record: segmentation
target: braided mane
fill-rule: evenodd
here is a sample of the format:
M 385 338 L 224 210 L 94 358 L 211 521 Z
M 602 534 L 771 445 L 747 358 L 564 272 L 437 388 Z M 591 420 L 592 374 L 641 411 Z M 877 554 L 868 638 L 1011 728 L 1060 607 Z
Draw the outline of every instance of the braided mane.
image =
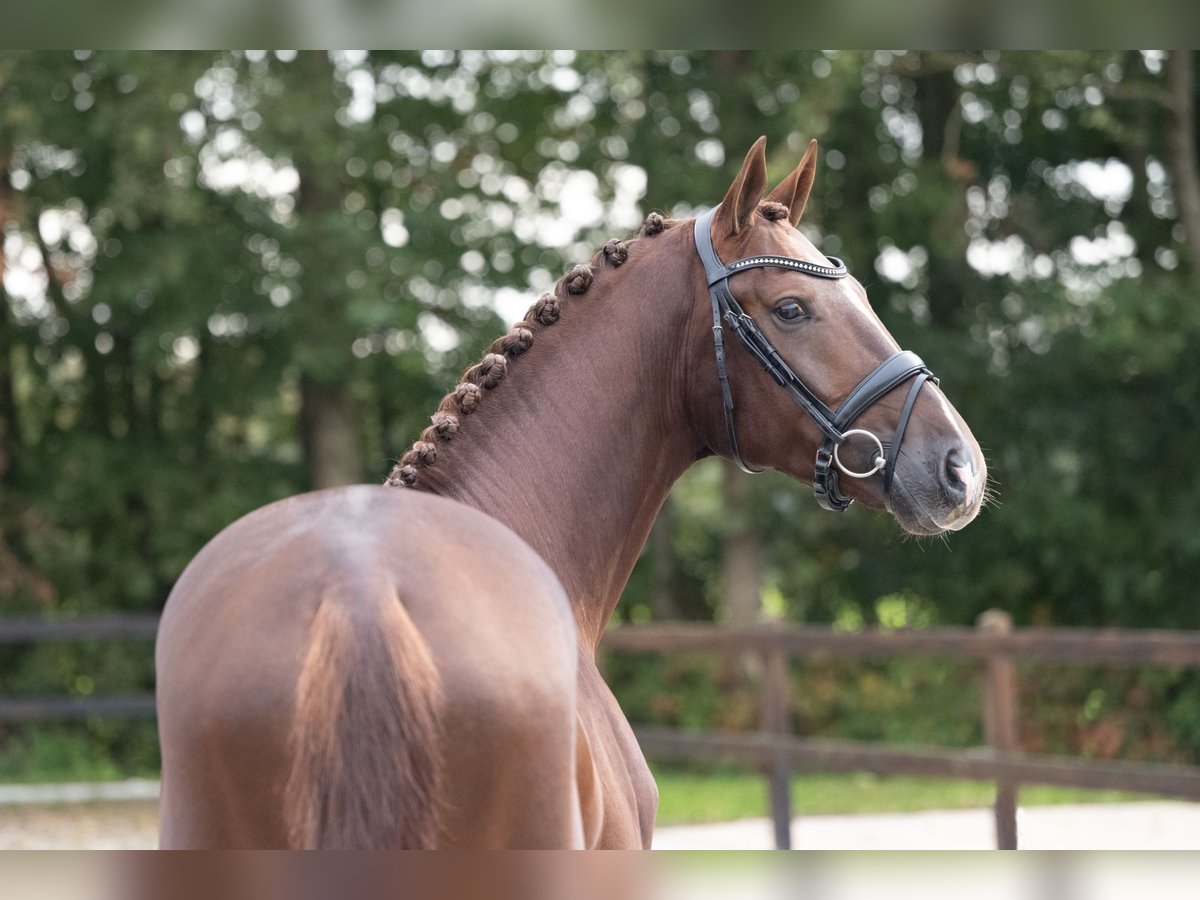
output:
M 554 289 L 544 293 L 508 333 L 494 341 L 480 361 L 466 369 L 455 389 L 443 397 L 428 426 L 408 451 L 396 461 L 385 482 L 389 486 L 411 487 L 416 483 L 420 469 L 434 464 L 437 460 L 439 445 L 451 441 L 459 429 L 461 418 L 475 412 L 486 393 L 500 384 L 506 376 L 510 362 L 528 350 L 533 342 L 536 331 L 555 323 L 561 314 L 563 302 L 568 295 L 581 295 L 587 292 L 596 274 L 607 267 L 615 268 L 627 261 L 630 247 L 637 239 L 654 237 L 679 223 L 656 212 L 650 212 L 635 238 L 628 240 L 610 239 L 596 253 L 589 264 L 576 265 L 557 282 Z M 788 206 L 768 200 L 759 206 L 758 213 L 769 221 L 787 220 L 789 213 Z
M 494 341 L 479 362 L 467 368 L 455 389 L 443 397 L 428 426 L 408 451 L 395 463 L 386 480 L 386 485 L 410 487 L 416 483 L 420 469 L 436 463 L 440 444 L 451 441 L 458 432 L 461 418 L 475 412 L 485 395 L 503 381 L 511 361 L 530 349 L 537 331 L 555 323 L 561 314 L 563 303 L 568 295 L 581 295 L 587 292 L 598 272 L 607 267 L 615 268 L 627 261 L 631 245 L 636 239 L 654 237 L 677 223 L 653 211 L 647 217 L 637 235 L 628 241 L 611 239 L 595 254 L 589 264 L 576 265 L 557 282 L 553 290 L 545 292 L 507 334 Z

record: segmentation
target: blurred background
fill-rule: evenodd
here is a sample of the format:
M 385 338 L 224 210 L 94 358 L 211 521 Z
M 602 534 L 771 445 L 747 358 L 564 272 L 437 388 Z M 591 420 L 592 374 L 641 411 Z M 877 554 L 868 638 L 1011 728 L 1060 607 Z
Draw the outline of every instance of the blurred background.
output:
M 697 464 L 672 493 L 616 614 L 624 622 L 688 619 L 738 625 L 767 619 L 893 629 L 972 624 L 986 608 L 1006 609 L 1018 625 L 1200 628 L 1200 565 L 1200 303 L 1200 176 L 1193 52 L 584 52 L 25 52 L 0 55 L 0 617 L 158 612 L 185 563 L 222 527 L 259 505 L 312 488 L 382 479 L 463 369 L 554 280 L 610 237 L 629 235 L 651 209 L 684 216 L 717 203 L 750 143 L 765 133 L 773 181 L 792 170 L 810 136 L 822 142 L 820 171 L 803 228 L 822 250 L 845 258 L 897 340 L 930 361 L 987 453 L 1000 502 L 948 540 L 907 541 L 889 518 L 856 508 L 839 517 L 818 510 L 809 487 L 772 475 L 750 480 L 716 459 Z M 1182 669 L 1067 669 L 1022 667 L 1019 739 L 1024 750 L 1112 759 L 1200 763 L 1200 674 Z M 806 663 L 793 666 L 795 731 L 805 735 L 970 747 L 982 742 L 978 682 L 961 662 L 898 659 L 876 663 Z M 625 710 L 635 721 L 724 730 L 756 727 L 755 673 L 727 658 L 614 656 L 607 673 Z M 0 723 L 0 781 L 96 780 L 158 773 L 153 723 L 97 718 L 71 723 Z M 0 657 L 0 696 L 121 694 L 153 687 L 151 643 L 123 640 L 5 646 Z M 986 804 L 986 785 L 857 776 L 804 776 L 813 811 Z M 737 770 L 659 767 L 666 822 L 762 813 L 762 784 Z

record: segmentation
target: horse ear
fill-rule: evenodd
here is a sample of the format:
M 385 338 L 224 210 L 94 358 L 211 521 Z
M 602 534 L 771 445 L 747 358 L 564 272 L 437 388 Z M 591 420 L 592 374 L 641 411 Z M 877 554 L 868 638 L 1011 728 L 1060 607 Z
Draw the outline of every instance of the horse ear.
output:
M 799 165 L 769 195 L 768 200 L 780 203 L 789 208 L 791 225 L 797 226 L 800 221 L 811 191 L 815 178 L 818 150 L 817 140 L 813 139 Z
M 766 186 L 766 138 L 762 135 L 749 150 L 740 170 L 728 190 L 715 217 L 715 234 L 720 235 L 738 234 L 747 227 L 761 200 Z

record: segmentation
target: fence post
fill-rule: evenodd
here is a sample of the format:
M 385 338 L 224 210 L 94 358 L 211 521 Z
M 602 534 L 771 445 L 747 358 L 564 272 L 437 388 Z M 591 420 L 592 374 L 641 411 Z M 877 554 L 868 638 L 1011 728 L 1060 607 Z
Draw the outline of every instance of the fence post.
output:
M 1008 654 L 999 653 L 988 656 L 986 665 L 984 687 L 984 721 L 986 742 L 993 750 L 1010 751 L 1018 750 L 1017 717 L 1018 689 L 1015 663 Z M 1017 850 L 1016 808 L 1019 784 L 1009 779 L 997 779 L 994 810 L 997 848 L 1003 850 Z M 987 610 L 978 618 L 978 628 L 985 633 L 997 635 L 1009 635 L 1013 629 L 1011 616 L 1005 610 Z
M 764 732 L 776 735 L 790 735 L 791 682 L 789 670 L 789 658 L 786 652 L 772 642 L 764 654 L 761 706 L 761 727 Z M 776 758 L 767 773 L 769 801 L 774 830 L 776 849 L 791 850 L 791 802 L 790 767 L 785 759 Z

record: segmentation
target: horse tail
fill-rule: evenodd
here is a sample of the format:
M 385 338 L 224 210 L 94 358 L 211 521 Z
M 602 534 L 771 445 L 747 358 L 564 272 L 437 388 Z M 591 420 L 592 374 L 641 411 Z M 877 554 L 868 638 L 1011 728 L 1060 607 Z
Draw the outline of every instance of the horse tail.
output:
M 311 627 L 309 646 L 298 683 L 291 735 L 292 768 L 285 790 L 284 813 L 290 847 L 301 849 L 428 849 L 436 846 L 440 835 L 438 804 L 441 762 L 439 751 L 440 680 L 426 644 L 394 591 L 379 598 L 349 597 L 330 591 L 321 601 Z

